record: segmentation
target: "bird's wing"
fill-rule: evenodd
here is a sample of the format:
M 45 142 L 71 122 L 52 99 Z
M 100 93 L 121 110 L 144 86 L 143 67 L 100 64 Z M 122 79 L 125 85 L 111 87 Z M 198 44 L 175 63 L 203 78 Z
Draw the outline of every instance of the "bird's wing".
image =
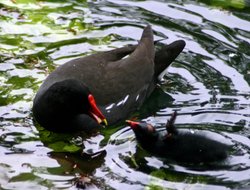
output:
M 176 129 L 174 124 L 177 116 L 177 112 L 175 110 L 174 112 L 171 116 L 169 120 L 167 121 L 166 126 L 165 126 L 168 133 L 168 135 L 176 135 L 178 133 L 177 129 Z

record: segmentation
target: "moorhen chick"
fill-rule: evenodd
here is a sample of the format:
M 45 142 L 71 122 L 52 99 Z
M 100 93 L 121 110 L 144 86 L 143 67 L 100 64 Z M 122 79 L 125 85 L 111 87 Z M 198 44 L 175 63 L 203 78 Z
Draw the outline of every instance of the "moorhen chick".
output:
M 156 54 L 155 58 L 155 48 L 151 26 L 146 26 L 138 45 L 128 46 L 72 60 L 60 66 L 51 73 L 45 80 L 34 98 L 32 111 L 35 119 L 40 125 L 49 130 L 59 132 L 89 131 L 91 129 L 96 129 L 100 128 L 100 124 L 115 124 L 123 120 L 140 107 L 145 100 L 152 92 L 156 85 L 158 75 L 178 56 L 185 46 L 185 42 L 182 40 L 176 41 L 169 45 L 162 46 Z
M 220 161 L 226 159 L 230 146 L 209 138 L 203 135 L 199 134 L 192 133 L 188 131 L 177 130 L 174 125 L 175 120 L 178 112 L 174 112 L 172 116 L 168 121 L 166 125 L 166 131 L 157 131 L 151 124 L 127 120 L 126 122 L 128 123 L 134 132 L 137 140 L 141 146 L 143 148 L 149 152 L 154 154 L 160 157 L 168 158 L 177 161 L 187 163 L 207 163 L 211 162 Z

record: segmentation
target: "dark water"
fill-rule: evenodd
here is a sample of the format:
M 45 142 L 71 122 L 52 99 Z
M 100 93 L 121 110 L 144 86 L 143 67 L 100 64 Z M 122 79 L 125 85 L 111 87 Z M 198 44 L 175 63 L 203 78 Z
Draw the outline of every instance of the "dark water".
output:
M 86 175 L 92 180 L 86 188 L 93 189 L 227 189 L 250 189 L 250 68 L 250 0 L 220 0 L 180 1 L 153 0 L 149 1 L 101 0 L 91 1 L 69 0 L 65 1 L 7 0 L 0 0 L 0 185 L 0 189 L 77 189 L 73 182 L 75 177 Z M 31 110 L 32 100 L 43 79 L 56 67 L 69 60 L 96 52 L 110 49 L 137 42 L 140 37 L 143 28 L 148 22 L 152 25 L 156 39 L 164 39 L 165 44 L 181 38 L 187 43 L 184 51 L 165 73 L 161 82 L 160 87 L 134 116 L 152 123 L 161 129 L 174 110 L 178 111 L 177 126 L 195 131 L 201 129 L 213 138 L 232 145 L 233 149 L 227 160 L 209 166 L 203 165 L 187 165 L 157 158 L 138 147 L 132 131 L 126 125 L 112 126 L 102 131 L 100 136 L 90 137 L 51 134 L 33 123 Z M 83 149 L 89 151 L 107 150 L 107 155 L 103 154 L 91 159 L 78 153 Z

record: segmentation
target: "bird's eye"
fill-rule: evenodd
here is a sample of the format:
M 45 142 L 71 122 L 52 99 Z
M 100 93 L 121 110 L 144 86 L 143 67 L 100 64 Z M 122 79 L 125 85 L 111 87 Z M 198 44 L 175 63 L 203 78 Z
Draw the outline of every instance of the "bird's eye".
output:
M 147 127 L 148 131 L 152 133 L 155 132 L 155 128 L 150 124 L 147 124 Z

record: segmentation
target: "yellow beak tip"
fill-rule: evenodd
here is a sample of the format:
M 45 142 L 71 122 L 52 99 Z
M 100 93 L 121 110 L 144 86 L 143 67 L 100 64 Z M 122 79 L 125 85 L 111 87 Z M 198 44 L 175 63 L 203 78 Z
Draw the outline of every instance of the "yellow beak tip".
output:
M 99 124 L 103 124 L 104 127 L 108 126 L 108 123 L 106 119 L 103 119 L 101 123 Z

